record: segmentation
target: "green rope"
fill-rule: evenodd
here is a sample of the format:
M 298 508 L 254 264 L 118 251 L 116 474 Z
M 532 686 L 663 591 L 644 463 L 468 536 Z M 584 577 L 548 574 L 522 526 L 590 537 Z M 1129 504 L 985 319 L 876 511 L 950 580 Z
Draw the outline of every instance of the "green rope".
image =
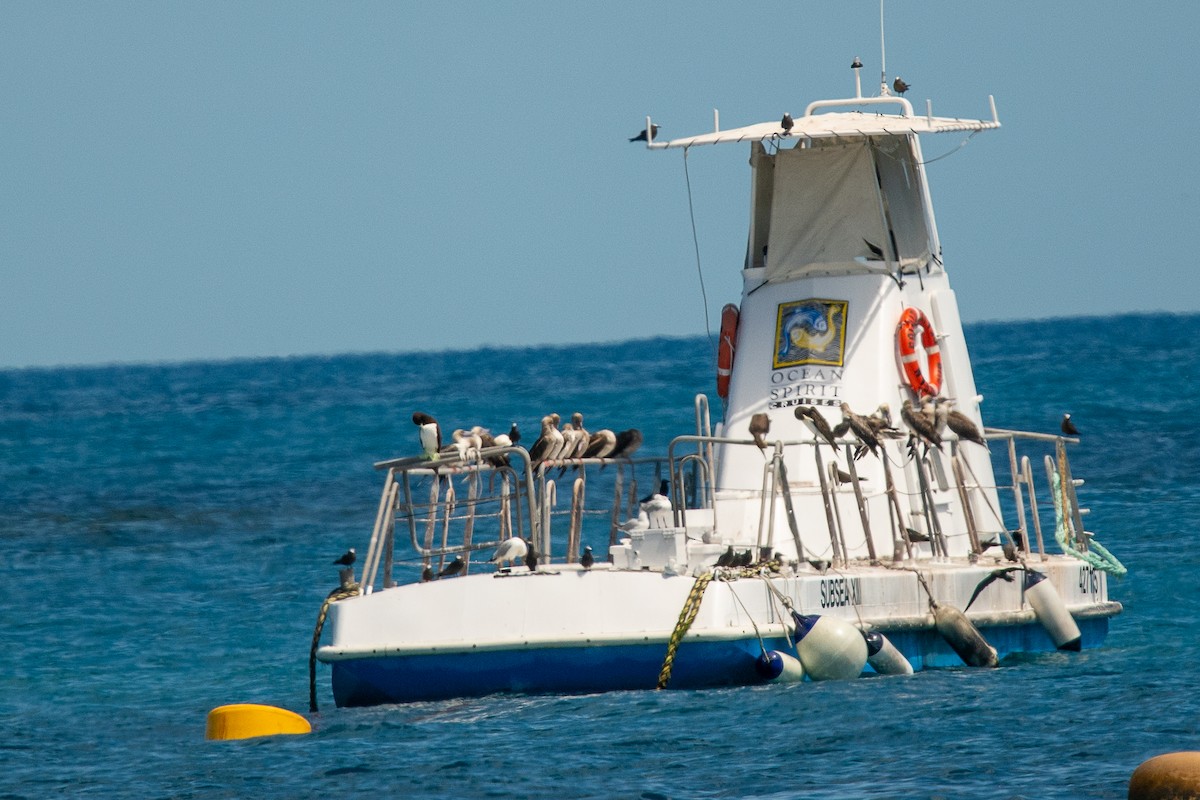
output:
M 666 655 L 658 679 L 656 688 L 660 690 L 666 688 L 670 680 L 674 662 L 678 647 L 683 637 L 694 621 L 700 607 L 704 593 L 713 576 L 710 571 L 697 578 L 687 597 L 669 641 Z
M 1056 540 L 1065 553 L 1083 561 L 1096 569 L 1121 577 L 1127 574 L 1127 568 L 1101 544 L 1093 539 L 1089 544 L 1089 551 L 1083 552 L 1074 547 L 1069 541 L 1066 521 L 1068 501 L 1063 490 L 1060 472 L 1056 468 L 1053 472 L 1054 503 L 1056 524 L 1055 531 Z

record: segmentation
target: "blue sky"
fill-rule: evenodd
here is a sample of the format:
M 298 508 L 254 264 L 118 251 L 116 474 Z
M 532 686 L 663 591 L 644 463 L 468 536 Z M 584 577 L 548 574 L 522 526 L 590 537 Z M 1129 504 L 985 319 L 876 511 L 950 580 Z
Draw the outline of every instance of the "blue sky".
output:
M 861 56 L 868 88 L 880 69 L 877 2 L 408 3 L 210 2 L 3 3 L 0 17 L 0 367 L 159 361 L 600 341 L 704 332 L 681 151 L 649 152 L 626 141 L 651 113 L 671 137 L 708 131 L 716 107 L 726 128 L 801 113 L 808 101 L 852 93 L 851 59 Z M 1200 3 L 891 2 L 886 5 L 888 73 L 906 78 L 918 109 L 930 98 L 937 115 L 986 117 L 994 93 L 1003 126 L 928 167 L 939 230 L 964 321 L 1161 310 L 1200 311 L 1195 252 L 1182 246 L 1200 214 L 1194 139 L 1200 120 L 1190 92 Z M 689 157 L 701 256 L 714 326 L 722 303 L 738 300 L 747 221 L 746 149 L 698 147 Z M 926 158 L 956 149 L 956 134 L 925 138 Z

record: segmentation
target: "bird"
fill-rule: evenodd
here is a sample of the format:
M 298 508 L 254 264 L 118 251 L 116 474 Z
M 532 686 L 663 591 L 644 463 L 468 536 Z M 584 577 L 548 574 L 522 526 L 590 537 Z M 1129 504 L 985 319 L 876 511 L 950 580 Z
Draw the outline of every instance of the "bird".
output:
M 749 424 L 749 431 L 753 438 L 755 444 L 763 453 L 765 459 L 765 451 L 767 447 L 767 442 L 764 435 L 769 432 L 770 424 L 769 415 L 764 412 L 754 413 Z
M 355 548 L 351 547 L 337 559 L 332 562 L 333 564 L 348 567 L 354 564 L 356 559 L 356 552 Z
M 785 136 L 789 135 L 794 126 L 794 121 L 790 114 L 791 113 L 785 113 L 781 120 L 781 127 Z
M 659 502 L 659 498 L 667 499 L 669 495 L 670 483 L 668 479 L 661 479 L 659 487 L 657 491 L 650 494 L 640 500 L 638 505 L 645 506 L 648 504 L 653 504 Z
M 852 69 L 859 69 L 863 67 L 863 63 L 861 62 L 860 58 L 856 56 L 853 61 L 851 65 Z
M 1071 413 L 1065 413 L 1062 418 L 1060 425 L 1061 430 L 1064 435 L 1074 436 L 1079 435 L 1079 431 L 1071 420 Z
M 429 460 L 435 460 L 442 448 L 442 438 L 440 426 L 436 420 L 431 416 L 422 412 L 413 412 L 412 421 L 419 429 L 419 439 L 423 456 Z
M 538 554 L 531 540 L 524 557 L 524 563 L 530 572 L 536 572 L 538 563 Z
M 947 427 L 949 409 L 946 405 L 946 399 L 939 397 L 927 397 L 922 401 L 920 410 L 921 414 L 932 423 L 939 437 L 944 433 Z
M 637 516 L 630 518 L 617 526 L 622 531 L 628 533 L 636 531 L 647 530 L 649 527 L 649 520 L 647 512 L 643 509 L 639 509 Z
M 724 553 L 719 556 L 716 562 L 716 566 L 721 567 L 727 567 L 732 565 L 736 558 L 732 545 L 730 545 Z
M 794 411 L 796 418 L 805 422 L 814 432 L 826 440 L 832 447 L 837 448 L 837 438 L 825 419 L 814 406 L 798 406 Z
M 461 557 L 457 556 L 437 574 L 437 578 L 447 577 L 451 577 L 460 573 L 465 569 L 465 561 Z
M 973 421 L 960 411 L 952 409 L 948 412 L 946 419 L 948 428 L 958 436 L 960 440 L 970 441 L 988 449 L 986 441 Z
M 583 554 L 581 556 L 580 561 L 581 567 L 585 570 L 590 570 L 594 564 L 594 557 L 591 546 L 585 546 Z
M 507 435 L 509 440 L 513 446 L 517 445 L 521 438 L 517 423 L 514 420 L 511 425 L 510 430 Z
M 853 482 L 854 478 L 851 474 L 843 470 L 834 463 L 830 462 L 829 470 L 836 484 L 849 484 Z M 868 480 L 866 477 L 859 475 L 857 479 L 861 482 Z
M 527 556 L 529 548 L 524 539 L 519 536 L 514 536 L 501 543 L 489 561 L 503 567 L 505 562 L 513 564 Z
M 629 139 L 630 142 L 647 141 L 647 131 L 644 129 L 635 136 Z M 651 124 L 649 140 L 652 141 L 657 135 L 661 126 L 657 124 Z
M 564 452 L 561 457 L 564 458 L 582 458 L 584 453 L 590 443 L 590 435 L 583 425 L 583 415 L 579 412 L 572 413 L 572 424 L 577 435 L 577 440 L 573 452 L 569 454 Z
M 588 445 L 583 454 L 583 458 L 607 458 L 616 446 L 616 434 L 609 429 L 601 429 L 590 436 Z
M 569 423 L 564 424 L 561 430 L 562 440 L 562 445 L 552 457 L 558 460 L 565 460 L 571 458 L 575 452 L 581 441 L 581 432 L 575 429 L 574 423 Z
M 930 536 L 915 529 L 910 527 L 905 527 L 904 530 L 906 537 L 909 542 L 930 542 Z
M 669 488 L 668 480 L 663 479 L 659 491 L 648 496 L 639 503 L 639 516 L 647 514 L 647 523 L 649 523 L 649 514 L 658 515 L 659 524 L 662 524 L 661 514 L 670 514 L 673 510 L 672 503 L 668 496 Z
M 883 249 L 877 245 L 864 238 L 863 240 L 867 247 L 870 254 L 867 258 L 867 260 L 885 260 Z
M 911 86 L 900 77 L 898 75 L 893 82 L 893 89 L 899 94 L 903 95 Z
M 453 444 L 444 451 L 457 454 L 460 460 L 465 462 L 470 459 L 472 452 L 477 453 L 483 447 L 481 435 L 456 428 L 452 435 Z
M 910 399 L 905 399 L 902 405 L 901 418 L 908 426 L 911 432 L 920 440 L 936 448 L 940 448 L 942 441 L 935 428 L 934 423 L 914 408 Z
M 542 418 L 541 434 L 528 451 L 531 464 L 536 464 L 549 457 L 561 447 L 563 439 L 562 433 L 556 427 L 553 420 L 553 416 L 549 415 Z
M 878 455 L 879 442 L 873 427 L 867 418 L 852 411 L 847 402 L 842 402 L 840 406 L 844 420 L 855 435 L 873 454 Z
M 818 559 L 807 559 L 808 564 L 815 570 L 821 574 L 825 574 L 831 565 L 830 560 Z
M 1014 578 L 1010 573 L 1025 570 L 1025 566 L 1008 567 L 992 571 L 979 582 L 976 587 L 963 612 L 969 609 L 971 605 L 985 588 L 998 579 L 1011 583 Z
M 427 566 L 423 568 L 421 575 L 420 582 L 429 582 L 435 579 L 432 571 L 430 567 Z
M 622 457 L 629 458 L 639 449 L 643 442 L 643 436 L 640 430 L 633 428 L 616 434 L 616 440 L 614 448 L 607 457 L 612 458 Z

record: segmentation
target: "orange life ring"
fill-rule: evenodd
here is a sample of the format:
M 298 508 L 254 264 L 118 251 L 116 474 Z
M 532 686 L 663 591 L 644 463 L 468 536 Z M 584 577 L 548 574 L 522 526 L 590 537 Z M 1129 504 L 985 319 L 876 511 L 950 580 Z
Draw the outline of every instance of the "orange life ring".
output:
M 924 313 L 915 307 L 909 307 L 902 313 L 897 332 L 897 340 L 901 364 L 904 375 L 910 388 L 920 397 L 938 395 L 943 376 L 940 352 L 935 331 Z M 916 329 L 921 328 L 921 344 L 926 354 L 929 374 L 928 378 L 923 375 L 916 346 L 917 338 Z
M 736 344 L 737 331 L 739 319 L 739 310 L 737 305 L 727 303 L 722 310 L 721 325 L 719 339 L 716 383 L 718 396 L 723 400 L 728 398 L 730 380 Z

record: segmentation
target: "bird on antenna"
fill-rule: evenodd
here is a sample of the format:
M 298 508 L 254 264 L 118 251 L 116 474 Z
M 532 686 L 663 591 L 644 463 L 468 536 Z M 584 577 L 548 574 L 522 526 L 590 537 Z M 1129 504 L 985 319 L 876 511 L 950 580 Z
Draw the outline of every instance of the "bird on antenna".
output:
M 635 136 L 629 139 L 630 142 L 646 141 L 650 141 L 652 142 L 657 135 L 661 127 L 657 124 L 651 124 L 649 131 L 649 137 L 647 137 L 647 131 L 645 129 Z

